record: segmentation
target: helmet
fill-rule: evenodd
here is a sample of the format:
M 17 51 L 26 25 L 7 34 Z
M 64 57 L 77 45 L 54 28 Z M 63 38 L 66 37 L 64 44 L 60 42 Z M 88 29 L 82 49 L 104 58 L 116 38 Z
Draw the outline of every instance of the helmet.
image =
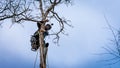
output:
M 50 24 L 46 24 L 45 29 L 46 30 L 50 30 L 51 29 L 51 25 Z

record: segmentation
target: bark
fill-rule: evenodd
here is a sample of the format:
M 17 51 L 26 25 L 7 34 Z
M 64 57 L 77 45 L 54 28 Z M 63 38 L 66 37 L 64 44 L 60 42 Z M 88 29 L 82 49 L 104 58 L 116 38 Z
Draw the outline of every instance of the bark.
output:
M 40 68 L 46 68 L 46 61 L 47 49 L 45 52 L 44 48 L 45 49 L 44 36 L 43 37 L 44 29 L 45 24 L 43 24 L 42 23 L 41 28 L 39 31 L 39 37 L 40 35 L 39 39 L 40 49 Z M 44 21 L 43 19 L 44 23 L 46 23 L 45 19 Z M 45 53 L 46 51 L 46 55 Z

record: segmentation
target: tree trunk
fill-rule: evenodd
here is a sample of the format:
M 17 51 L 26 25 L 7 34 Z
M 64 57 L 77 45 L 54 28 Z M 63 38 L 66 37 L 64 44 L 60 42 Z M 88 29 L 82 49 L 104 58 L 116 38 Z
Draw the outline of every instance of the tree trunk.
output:
M 44 59 L 44 45 L 43 41 L 44 41 L 43 35 L 43 31 L 42 33 L 40 29 L 39 34 L 40 38 L 39 36 L 40 46 L 40 68 L 46 68 L 46 63 L 44 61 L 45 57 Z
M 45 28 L 43 26 L 45 25 L 41 25 L 41 29 L 39 31 L 39 38 L 40 50 L 40 68 L 46 68 L 46 57 L 48 49 L 48 47 L 46 48 L 45 46 L 43 33 L 45 33 L 41 30 Z

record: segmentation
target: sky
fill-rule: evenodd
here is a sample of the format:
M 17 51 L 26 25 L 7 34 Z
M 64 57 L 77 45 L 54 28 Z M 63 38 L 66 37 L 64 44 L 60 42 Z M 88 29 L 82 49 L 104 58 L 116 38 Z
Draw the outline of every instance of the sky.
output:
M 107 62 L 101 62 L 103 63 L 98 62 L 96 62 L 105 58 L 109 58 L 112 56 L 101 55 L 97 55 L 95 54 L 104 53 L 105 51 L 102 47 L 106 46 L 106 44 L 109 44 L 111 39 L 113 39 L 113 36 L 107 25 L 105 20 L 104 15 L 105 14 L 107 19 L 114 29 L 119 29 L 120 21 L 120 13 L 119 15 L 120 9 L 120 1 L 118 0 L 77 0 L 73 1 L 72 5 L 68 6 L 62 5 L 57 6 L 56 10 L 60 16 L 63 16 L 72 21 L 69 23 L 72 24 L 74 26 L 73 28 L 66 26 L 65 30 L 69 35 L 67 36 L 62 34 L 59 42 L 59 46 L 55 45 L 52 41 L 52 37 L 47 37 L 47 42 L 51 43 L 50 44 L 48 52 L 47 61 L 47 67 L 52 68 L 119 68 L 119 66 L 120 62 L 117 63 L 113 65 L 103 65 Z M 33 33 L 37 30 L 37 28 L 36 24 L 32 22 L 26 22 L 21 24 L 23 25 L 18 24 L 14 24 L 10 29 L 11 23 L 7 21 L 10 21 L 11 20 L 5 20 L 3 24 L 2 23 L 2 28 L 0 28 L 0 68 L 33 68 L 35 60 L 35 58 L 37 54 L 37 52 L 35 52 L 31 51 L 30 38 Z M 36 68 L 38 68 L 39 64 L 39 54 L 37 58 Z M 52 30 L 55 28 L 56 28 L 54 24 Z M 112 47 L 112 45 L 109 46 Z

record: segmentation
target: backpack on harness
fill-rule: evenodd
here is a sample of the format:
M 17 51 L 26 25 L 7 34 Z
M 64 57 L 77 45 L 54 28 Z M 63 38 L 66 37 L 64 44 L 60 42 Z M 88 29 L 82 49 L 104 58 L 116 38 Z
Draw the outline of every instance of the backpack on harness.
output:
M 34 33 L 35 34 L 31 36 L 31 41 L 30 39 L 31 45 L 32 48 L 31 49 L 32 51 L 36 51 L 40 46 L 39 41 L 39 35 L 38 31 Z M 45 39 L 44 42 L 44 46 L 47 47 L 49 46 L 49 43 L 45 43 Z M 46 33 L 45 31 L 43 35 L 44 35 L 44 37 L 48 35 L 47 31 Z
M 31 47 L 32 52 L 33 51 L 36 51 L 39 47 L 40 46 L 39 43 L 39 35 L 36 31 L 34 34 L 34 35 L 31 36 L 31 41 L 30 39 L 32 49 Z

